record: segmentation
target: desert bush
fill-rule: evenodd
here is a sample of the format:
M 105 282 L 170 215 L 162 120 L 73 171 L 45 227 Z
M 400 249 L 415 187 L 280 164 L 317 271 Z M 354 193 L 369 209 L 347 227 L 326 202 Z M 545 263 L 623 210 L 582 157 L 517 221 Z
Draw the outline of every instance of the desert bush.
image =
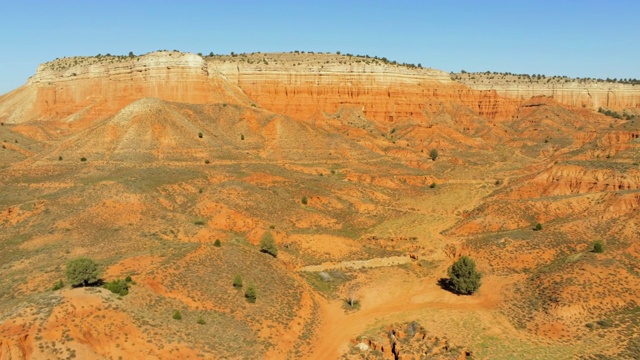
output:
M 67 279 L 68 279 L 72 286 L 86 286 L 98 282 L 99 278 L 99 273 L 97 265 L 92 259 L 86 258 L 77 258 L 67 263 L 66 272 Z
M 199 132 L 198 135 L 199 138 L 203 138 L 203 133 L 201 132 Z
M 301 202 L 303 205 L 307 205 L 308 204 L 308 200 L 306 196 L 303 196 L 301 200 Z
M 207 159 L 206 161 L 205 159 L 205 164 L 209 164 L 210 162 L 211 161 Z
M 241 135 L 241 140 L 244 140 L 245 138 L 245 137 L 242 133 Z
M 129 275 L 128 274 L 125 278 L 125 282 L 130 283 L 132 283 L 132 277 Z
M 202 226 L 205 225 L 205 221 L 203 220 L 198 220 L 194 222 L 194 225 Z
M 257 296 L 257 292 L 255 284 L 251 283 L 250 283 L 247 288 L 245 292 L 244 296 L 247 302 L 251 303 L 255 303 L 256 301 Z
M 242 278 L 240 274 L 236 274 L 234 277 L 233 284 L 233 286 L 237 288 L 241 288 L 243 286 L 243 282 Z
M 86 157 L 83 157 L 79 160 L 83 162 L 87 161 L 87 158 Z
M 439 154 L 437 150 L 437 149 L 433 148 L 435 149 L 431 149 L 429 153 L 429 157 L 434 161 L 438 158 Z
M 206 323 L 203 317 L 201 316 L 199 316 L 197 320 L 197 324 L 202 325 L 206 324 Z
M 176 320 L 181 320 L 182 318 L 181 313 L 177 310 L 175 310 L 173 315 L 172 318 Z
M 604 245 L 602 241 L 598 240 L 593 245 L 593 249 L 591 250 L 595 253 L 603 253 L 604 251 Z
M 58 159 L 60 161 L 62 161 L 63 160 L 62 156 L 59 156 Z
M 54 291 L 62 289 L 64 286 L 64 284 L 62 280 L 59 280 L 59 281 L 55 283 L 52 289 Z
M 534 231 L 538 231 L 542 230 L 542 226 L 541 223 L 537 223 L 535 227 L 533 229 Z
M 126 281 L 121 279 L 117 279 L 117 280 L 112 281 L 105 284 L 104 287 L 112 292 L 117 294 L 121 296 L 124 296 L 128 294 L 129 285 Z
M 429 187 L 431 188 L 435 188 L 436 186 L 435 182 L 432 182 Z
M 217 247 L 221 247 L 221 243 L 219 239 L 216 239 L 214 243 L 214 246 Z
M 273 256 L 273 257 L 277 257 L 278 250 L 273 236 L 270 231 L 266 231 L 262 236 L 260 240 L 260 251 L 264 253 L 267 253 Z
M 470 258 L 466 256 L 461 256 L 448 270 L 450 288 L 460 294 L 470 295 L 477 291 L 481 285 L 481 273 L 477 272 L 474 261 Z

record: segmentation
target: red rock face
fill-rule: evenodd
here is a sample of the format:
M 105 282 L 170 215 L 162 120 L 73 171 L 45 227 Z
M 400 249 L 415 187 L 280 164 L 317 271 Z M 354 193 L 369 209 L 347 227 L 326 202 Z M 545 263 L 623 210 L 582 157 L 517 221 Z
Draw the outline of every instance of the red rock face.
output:
M 327 69 L 312 67 L 287 73 L 279 69 L 260 68 L 240 63 L 235 64 L 211 62 L 209 66 L 217 69 L 237 85 L 260 106 L 275 112 L 299 118 L 309 118 L 321 113 L 332 114 L 342 107 L 356 107 L 368 118 L 380 122 L 391 123 L 408 119 L 421 120 L 427 119 L 429 113 L 437 112 L 442 106 L 454 104 L 466 107 L 481 115 L 494 119 L 501 119 L 511 117 L 515 109 L 515 100 L 501 98 L 495 91 L 474 91 L 463 85 L 451 81 L 446 73 L 435 70 L 411 70 L 394 67 L 385 66 L 355 68 L 346 66 Z
M 21 88 L 2 97 L 0 108 L 0 116 L 7 118 L 7 123 L 19 123 L 32 120 L 71 120 L 104 118 L 112 115 L 134 101 L 143 98 L 158 98 L 166 101 L 199 104 L 217 102 L 236 102 L 244 96 L 235 89 L 226 87 L 225 83 L 218 78 L 209 78 L 206 62 L 199 56 L 191 54 L 160 52 L 134 58 L 104 57 L 100 59 L 92 58 L 75 58 L 59 60 L 41 65 L 36 74 Z M 65 119 L 73 114 L 73 119 Z

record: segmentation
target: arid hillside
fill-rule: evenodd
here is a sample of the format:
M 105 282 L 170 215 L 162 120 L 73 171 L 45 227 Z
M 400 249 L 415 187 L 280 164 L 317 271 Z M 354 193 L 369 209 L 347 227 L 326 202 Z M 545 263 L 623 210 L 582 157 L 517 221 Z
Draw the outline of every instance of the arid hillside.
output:
M 391 359 L 636 358 L 640 352 L 640 243 L 640 118 L 634 85 L 625 85 L 606 106 L 601 100 L 583 102 L 582 89 L 570 95 L 532 86 L 514 96 L 499 90 L 507 81 L 483 77 L 482 86 L 438 70 L 366 56 L 304 53 L 201 55 L 164 51 L 138 56 L 105 56 L 65 58 L 46 63 L 21 87 L 0 97 L 0 244 L 0 359 L 143 358 L 168 359 Z M 447 289 L 447 269 L 462 256 L 471 256 L 482 275 L 482 286 L 472 295 L 459 295 Z M 66 276 L 69 261 L 86 256 L 98 264 L 100 283 L 72 288 Z M 106 287 L 127 282 L 128 293 L 114 293 Z M 593 251 L 597 240 L 604 246 L 602 252 Z M 264 245 L 272 238 L 276 249 Z

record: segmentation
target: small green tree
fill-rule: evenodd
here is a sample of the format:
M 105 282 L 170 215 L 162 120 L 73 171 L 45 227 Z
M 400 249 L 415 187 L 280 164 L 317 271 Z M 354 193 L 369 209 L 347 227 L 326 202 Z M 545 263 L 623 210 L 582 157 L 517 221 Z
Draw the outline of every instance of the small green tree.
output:
M 214 243 L 214 246 L 217 247 L 221 247 L 221 243 L 219 239 L 216 239 Z
M 308 200 L 306 196 L 303 196 L 301 200 L 301 202 L 303 205 L 307 205 L 308 204 Z
M 67 278 L 72 286 L 86 286 L 95 283 L 99 280 L 99 273 L 97 265 L 92 259 L 86 258 L 77 258 L 67 263 L 66 274 Z
M 429 187 L 431 188 L 435 188 L 436 186 L 435 182 L 432 182 Z
M 433 148 L 435 149 L 431 149 L 429 153 L 429 157 L 434 161 L 438 158 L 439 154 L 437 150 L 437 149 Z
M 234 277 L 233 284 L 233 286 L 237 288 L 241 288 L 243 286 L 243 282 L 242 278 L 240 274 L 236 274 Z
M 197 320 L 197 324 L 202 325 L 206 324 L 206 323 L 203 317 L 201 316 L 199 316 Z
M 449 281 L 450 286 L 456 293 L 469 295 L 478 290 L 481 285 L 481 273 L 476 271 L 475 262 L 470 258 L 466 256 L 462 256 L 448 269 Z
M 260 251 L 264 253 L 267 253 L 273 256 L 273 257 L 277 257 L 278 250 L 276 246 L 274 237 L 273 236 L 270 231 L 266 231 L 262 236 L 260 242 Z
M 244 295 L 247 302 L 251 303 L 255 303 L 256 301 L 257 296 L 257 292 L 255 284 L 251 283 L 250 283 L 247 288 Z
M 199 132 L 198 135 L 199 138 L 203 138 L 203 133 L 201 132 Z
M 595 242 L 593 246 L 593 250 L 591 250 L 595 253 L 603 253 L 604 251 L 604 243 L 600 240 L 599 240 Z
M 542 230 L 542 226 L 541 223 L 537 223 L 537 224 L 533 229 L 534 231 L 538 231 Z
M 177 310 L 175 310 L 173 315 L 172 318 L 176 320 L 181 320 L 182 318 L 181 313 Z

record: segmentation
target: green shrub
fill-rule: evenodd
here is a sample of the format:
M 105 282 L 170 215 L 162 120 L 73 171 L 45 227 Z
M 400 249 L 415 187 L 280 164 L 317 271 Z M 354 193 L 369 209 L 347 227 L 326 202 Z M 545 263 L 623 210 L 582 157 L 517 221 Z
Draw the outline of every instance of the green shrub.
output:
M 541 223 L 537 223 L 535 227 L 533 229 L 534 231 L 538 231 L 542 230 L 542 226 Z
M 175 310 L 173 315 L 172 318 L 176 320 L 181 320 L 182 318 L 181 313 L 177 310 Z
M 241 140 L 244 140 L 245 138 L 245 137 L 242 133 L 241 135 Z
M 437 149 L 433 148 L 435 149 L 431 149 L 429 153 L 429 157 L 434 161 L 438 158 L 439 154 L 437 150 Z
M 303 196 L 301 200 L 301 202 L 303 205 L 307 205 L 308 204 L 308 200 L 306 196 Z
M 55 283 L 52 289 L 54 291 L 62 289 L 64 286 L 64 284 L 62 280 L 59 280 L 59 281 Z
M 256 301 L 257 296 L 257 292 L 255 284 L 251 283 L 247 288 L 244 295 L 247 302 L 251 303 L 255 303 Z
M 481 285 L 481 273 L 477 272 L 475 266 L 475 262 L 470 258 L 466 256 L 461 256 L 448 270 L 450 288 L 460 294 L 470 295 L 477 291 Z
M 201 226 L 205 225 L 205 221 L 203 220 L 198 220 L 193 223 L 196 225 Z
M 83 162 L 87 161 L 87 158 L 86 157 L 82 157 L 80 160 Z
M 236 274 L 234 277 L 233 284 L 233 286 L 237 288 L 241 288 L 243 286 L 243 282 L 242 278 L 240 274 Z
M 272 224 L 272 226 L 271 224 L 269 228 L 271 229 L 275 229 L 276 226 Z
M 210 162 L 211 161 L 207 159 L 206 161 L 205 159 L 205 164 L 209 164 Z
M 273 257 L 277 257 L 278 250 L 273 236 L 270 231 L 266 231 L 262 236 L 260 240 L 260 251 L 264 253 L 267 253 L 273 256 Z
M 60 161 L 62 161 L 63 160 L 62 156 L 59 156 L 58 159 Z
M 595 242 L 593 246 L 593 250 L 591 250 L 595 253 L 603 253 L 604 251 L 604 243 L 601 241 L 599 240 Z
M 202 325 L 206 324 L 206 323 L 202 316 L 199 316 L 197 320 L 197 324 Z
M 435 188 L 436 186 L 435 182 L 432 182 L 429 187 L 431 188 Z
M 201 132 L 199 132 L 198 135 L 199 138 L 203 138 L 203 133 Z
M 104 284 L 104 287 L 112 292 L 117 294 L 121 296 L 124 296 L 128 294 L 129 285 L 127 281 L 120 279 L 118 279 Z
M 76 258 L 76 259 L 69 261 L 66 268 L 66 276 L 72 286 L 85 286 L 96 283 L 99 279 L 99 273 L 97 265 L 92 259 L 86 258 Z
M 216 239 L 214 243 L 214 246 L 217 247 L 221 247 L 221 243 L 219 239 Z
M 129 275 L 128 275 L 125 277 L 125 281 L 128 283 L 132 283 L 132 277 Z

